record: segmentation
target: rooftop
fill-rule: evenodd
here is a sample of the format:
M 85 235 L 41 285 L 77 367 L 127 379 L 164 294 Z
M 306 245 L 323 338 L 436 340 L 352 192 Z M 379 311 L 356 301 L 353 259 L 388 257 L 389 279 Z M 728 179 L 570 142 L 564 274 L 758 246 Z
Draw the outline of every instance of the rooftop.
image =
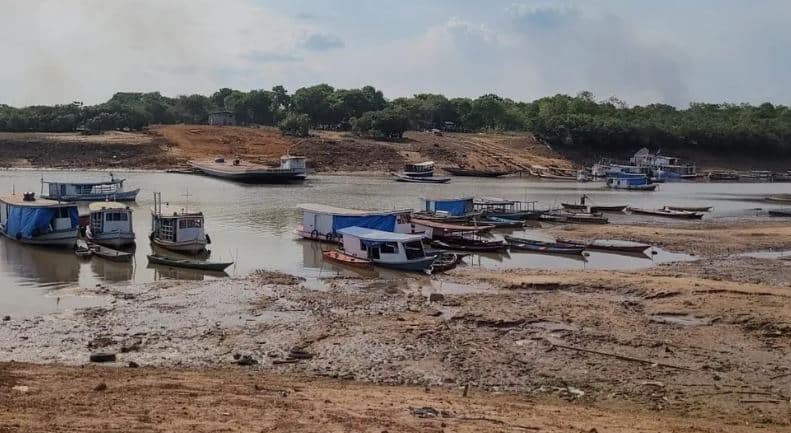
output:
M 128 209 L 128 206 L 118 202 L 113 202 L 108 201 L 104 202 L 96 202 L 90 203 L 88 207 L 89 211 L 93 212 L 102 210 L 107 209 Z
M 326 214 L 344 216 L 365 216 L 386 215 L 412 213 L 412 209 L 380 210 L 362 210 L 341 208 L 327 205 L 317 204 L 309 204 L 299 204 L 296 208 L 309 212 L 320 214 Z
M 355 237 L 362 240 L 375 241 L 403 242 L 416 241 L 422 241 L 422 235 L 418 234 L 413 235 L 389 232 L 354 226 L 338 230 L 338 233 Z
M 70 207 L 77 205 L 73 203 L 46 199 L 36 197 L 33 201 L 25 201 L 23 194 L 12 194 L 0 197 L 0 201 L 12 205 L 16 206 L 39 207 Z

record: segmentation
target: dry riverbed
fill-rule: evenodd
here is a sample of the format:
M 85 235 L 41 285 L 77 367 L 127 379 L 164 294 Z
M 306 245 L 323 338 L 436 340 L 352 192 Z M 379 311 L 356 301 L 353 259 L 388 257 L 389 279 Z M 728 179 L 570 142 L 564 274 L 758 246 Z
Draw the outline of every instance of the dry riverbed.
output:
M 620 232 L 638 240 L 663 239 L 664 246 L 684 253 L 683 243 L 692 246 L 701 259 L 630 272 L 594 271 L 484 271 L 467 266 L 442 277 L 415 276 L 392 282 L 375 279 L 328 279 L 319 287 L 287 275 L 262 271 L 245 278 L 199 282 L 159 282 L 142 285 L 85 288 L 75 295 L 105 297 L 106 306 L 34 317 L 11 317 L 0 325 L 0 431 L 122 431 L 156 429 L 160 431 L 316 431 L 429 431 L 688 432 L 791 431 L 791 261 L 735 257 L 731 251 L 744 251 L 743 235 L 750 234 L 755 248 L 789 244 L 790 231 L 775 224 L 658 228 L 620 227 Z M 115 353 L 117 360 L 102 367 L 78 368 L 97 352 Z M 583 228 L 572 233 L 580 238 L 592 234 Z M 731 247 L 716 248 L 719 241 L 733 240 Z

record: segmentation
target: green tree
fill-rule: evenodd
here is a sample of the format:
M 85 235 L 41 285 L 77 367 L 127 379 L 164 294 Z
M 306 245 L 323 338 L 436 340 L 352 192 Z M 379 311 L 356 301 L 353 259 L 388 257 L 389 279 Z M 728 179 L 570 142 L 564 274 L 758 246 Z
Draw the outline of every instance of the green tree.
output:
M 279 128 L 284 135 L 288 135 L 300 137 L 306 137 L 309 135 L 310 121 L 309 117 L 305 114 L 289 113 L 279 124 Z

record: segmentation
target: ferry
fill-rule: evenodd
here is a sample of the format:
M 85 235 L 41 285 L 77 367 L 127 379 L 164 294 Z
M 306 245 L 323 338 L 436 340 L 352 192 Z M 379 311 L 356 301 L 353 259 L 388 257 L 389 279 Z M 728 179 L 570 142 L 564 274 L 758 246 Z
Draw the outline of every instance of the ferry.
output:
M 124 185 L 125 179 L 121 178 L 116 178 L 110 172 L 110 179 L 106 181 L 90 181 L 82 182 L 60 181 L 49 181 L 41 179 L 42 186 L 41 197 L 47 199 L 65 201 L 101 201 L 105 200 L 122 201 L 135 201 L 140 188 L 126 191 Z
M 426 255 L 422 243 L 422 236 L 418 234 L 413 235 L 389 232 L 353 226 L 338 230 L 342 237 L 343 250 L 345 254 L 360 259 L 370 260 L 377 265 L 394 269 L 409 271 L 429 271 L 435 257 Z
M 222 156 L 216 158 L 212 161 L 191 161 L 190 165 L 200 173 L 210 176 L 238 182 L 254 184 L 284 184 L 301 182 L 306 179 L 306 157 L 285 155 L 281 157 L 279 169 L 236 159 L 228 164 Z
M 0 197 L 0 234 L 26 244 L 67 248 L 74 248 L 79 234 L 79 217 L 77 204 L 37 198 L 34 192 L 27 192 L 23 194 L 13 194 Z
M 185 208 L 180 208 L 168 205 L 167 203 L 163 206 L 160 193 L 154 193 L 154 207 L 152 211 L 152 231 L 150 235 L 151 242 L 155 245 L 176 252 L 195 255 L 205 250 L 211 240 L 204 230 L 204 216 L 201 212 L 189 211 Z
M 118 202 L 97 202 L 89 204 L 89 215 L 90 222 L 86 229 L 86 235 L 87 239 L 94 243 L 115 248 L 121 248 L 135 243 L 135 234 L 133 230 L 132 215 L 132 210 L 127 206 Z

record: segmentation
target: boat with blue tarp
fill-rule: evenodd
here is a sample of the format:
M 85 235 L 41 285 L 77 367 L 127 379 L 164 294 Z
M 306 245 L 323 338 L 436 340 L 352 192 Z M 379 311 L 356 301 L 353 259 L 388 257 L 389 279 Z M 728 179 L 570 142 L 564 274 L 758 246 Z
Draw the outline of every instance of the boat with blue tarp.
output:
M 435 256 L 427 256 L 424 250 L 421 235 L 415 234 L 392 233 L 374 229 L 353 226 L 341 229 L 337 232 L 342 236 L 343 250 L 345 254 L 361 259 L 371 260 L 375 265 L 401 270 L 412 271 L 428 271 L 435 260 Z
M 625 173 L 618 173 L 618 174 L 607 178 L 606 186 L 611 189 L 616 189 L 638 191 L 653 191 L 657 188 L 657 184 L 653 183 L 650 183 L 648 178 L 645 174 Z
M 73 203 L 55 201 L 36 197 L 34 192 L 27 192 L 23 194 L 14 194 L 0 197 L 0 233 L 9 238 L 28 244 L 57 247 L 72 248 L 76 245 L 79 229 L 79 217 L 77 205 Z
M 340 242 L 339 230 L 354 226 L 379 230 L 386 232 L 414 233 L 414 227 L 410 222 L 413 209 L 377 210 L 369 210 L 349 209 L 319 204 L 301 204 L 296 207 L 303 211 L 303 219 L 301 224 L 296 227 L 294 233 L 302 238 L 321 241 L 334 242 Z
M 132 190 L 125 190 L 124 186 L 125 178 L 117 178 L 110 172 L 110 180 L 85 181 L 81 182 L 63 181 L 47 181 L 42 177 L 41 182 L 42 186 L 41 197 L 47 199 L 65 201 L 104 201 L 108 200 L 117 201 L 135 201 L 140 188 Z
M 474 198 L 470 197 L 444 198 L 425 198 L 421 198 L 422 204 L 421 211 L 416 213 L 415 216 L 422 219 L 436 220 L 448 222 L 465 222 L 482 215 L 482 211 L 476 211 L 474 205 Z

